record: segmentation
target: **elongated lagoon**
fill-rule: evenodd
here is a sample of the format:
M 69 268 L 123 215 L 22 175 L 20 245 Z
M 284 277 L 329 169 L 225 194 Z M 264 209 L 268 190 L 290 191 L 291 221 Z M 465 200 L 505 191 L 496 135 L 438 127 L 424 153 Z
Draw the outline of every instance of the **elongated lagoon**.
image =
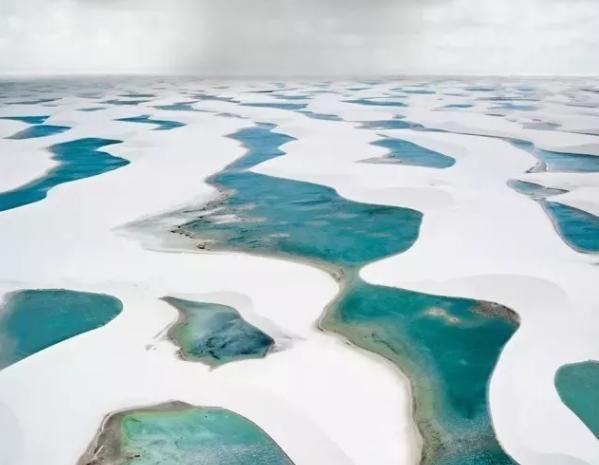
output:
M 139 115 L 141 116 L 128 117 L 120 118 L 115 121 L 138 123 L 155 125 L 157 130 L 166 130 L 173 129 L 184 126 L 184 124 L 176 121 L 166 120 L 153 119 L 150 115 Z
M 418 235 L 423 214 L 411 209 L 353 202 L 340 197 L 333 189 L 320 185 L 272 177 L 251 172 L 250 168 L 261 162 L 283 154 L 279 147 L 291 138 L 273 132 L 272 125 L 260 125 L 231 135 L 248 148 L 247 154 L 207 180 L 222 192 L 219 199 L 204 206 L 191 221 L 179 226 L 175 231 L 196 238 L 202 249 L 232 250 L 280 256 L 312 263 L 325 269 L 340 281 L 341 292 L 329 306 L 321 322 L 322 328 L 341 334 L 355 344 L 384 356 L 401 367 L 409 377 L 414 390 L 415 418 L 425 441 L 423 463 L 439 465 L 500 465 L 513 463 L 496 441 L 489 415 L 486 387 L 502 347 L 518 327 L 517 316 L 508 309 L 492 303 L 423 294 L 390 287 L 372 285 L 359 279 L 359 269 L 366 264 L 406 250 L 413 245 Z
M 0 311 L 0 370 L 48 347 L 83 333 L 103 326 L 116 317 L 122 310 L 122 304 L 117 298 L 108 295 L 59 289 L 25 290 L 8 294 Z
M 550 197 L 567 192 L 564 190 L 548 188 L 537 184 L 518 180 L 514 180 L 509 182 L 510 187 L 521 193 L 530 197 L 541 205 L 552 221 L 556 230 L 562 239 L 571 247 L 583 253 L 599 253 L 599 217 L 590 213 L 555 201 L 551 201 Z
M 42 176 L 22 186 L 10 191 L 0 192 L 0 211 L 5 211 L 43 200 L 51 189 L 58 185 L 98 175 L 128 165 L 128 161 L 99 150 L 105 146 L 119 143 L 122 141 L 96 138 L 85 138 L 54 145 L 49 149 L 53 154 L 53 159 L 59 162 L 58 166 L 50 170 Z

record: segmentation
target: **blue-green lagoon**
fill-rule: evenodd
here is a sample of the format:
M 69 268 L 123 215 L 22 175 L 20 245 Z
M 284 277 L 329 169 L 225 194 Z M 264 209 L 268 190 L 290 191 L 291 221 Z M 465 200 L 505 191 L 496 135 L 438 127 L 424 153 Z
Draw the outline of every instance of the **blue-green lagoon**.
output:
M 588 212 L 554 201 L 548 200 L 551 196 L 568 192 L 560 189 L 549 188 L 533 183 L 516 180 L 512 180 L 507 184 L 518 192 L 528 196 L 539 203 L 550 218 L 556 230 L 560 236 L 570 247 L 583 253 L 599 253 L 599 217 Z
M 185 126 L 186 124 L 175 121 L 154 119 L 149 115 L 139 115 L 141 116 L 128 117 L 120 118 L 115 121 L 149 124 L 156 125 L 156 130 L 167 130 Z
M 40 290 L 23 290 L 8 294 L 0 310 L 0 370 L 48 347 L 70 338 L 105 325 L 116 317 L 122 311 L 122 303 L 114 297 L 108 295 L 61 289 L 44 289 Z
M 34 125 L 16 133 L 6 138 L 18 140 L 35 138 L 46 137 L 62 133 L 72 129 L 67 126 L 52 125 L 41 124 L 37 125 Z
M 169 336 L 180 349 L 180 355 L 185 360 L 202 362 L 210 366 L 218 366 L 226 363 L 240 360 L 264 357 L 274 344 L 274 340 L 268 335 L 245 321 L 237 310 L 229 306 L 215 303 L 199 302 L 165 296 L 164 300 L 179 311 L 180 316 L 176 324 L 169 328 Z
M 418 166 L 436 168 L 447 168 L 455 165 L 455 159 L 446 155 L 440 153 L 426 148 L 414 143 L 394 137 L 386 137 L 370 144 L 390 150 L 387 155 L 380 158 L 369 159 L 364 161 L 375 163 L 394 163 L 414 166 Z
M 180 402 L 171 402 L 152 407 L 130 410 L 110 415 L 103 423 L 101 429 L 77 464 L 80 465 L 294 465 L 289 458 L 272 439 L 269 435 L 251 421 L 233 412 L 222 408 L 208 407 L 197 407 Z
M 359 279 L 359 271 L 365 264 L 408 250 L 417 239 L 422 218 L 421 213 L 412 209 L 354 202 L 344 199 L 329 187 L 254 173 L 248 170 L 260 162 L 282 155 L 280 145 L 290 139 L 272 131 L 272 125 L 262 125 L 230 135 L 248 148 L 246 155 L 207 180 L 221 192 L 220 198 L 193 212 L 195 217 L 172 231 L 197 239 L 200 249 L 229 250 L 283 257 L 309 262 L 326 270 L 340 282 L 341 292 L 329 305 L 320 323 L 323 329 L 341 334 L 354 344 L 379 354 L 397 364 L 410 378 L 414 394 L 415 419 L 425 442 L 422 463 L 428 465 L 501 465 L 513 463 L 496 440 L 490 418 L 487 397 L 487 385 L 501 349 L 518 327 L 518 318 L 511 310 L 493 303 L 423 294 L 390 287 L 371 285 Z
M 558 392 L 563 402 L 591 431 L 599 440 L 599 361 L 593 360 L 562 366 L 558 371 L 555 378 L 555 384 Z
M 102 174 L 109 171 L 114 170 L 129 164 L 128 160 L 114 156 L 100 150 L 104 146 L 116 144 L 122 142 L 117 140 L 94 138 L 85 138 L 57 144 L 48 148 L 53 154 L 53 159 L 59 162 L 58 166 L 53 168 L 40 177 L 13 190 L 0 192 L 0 212 L 24 206 L 44 199 L 52 188 L 58 185 Z

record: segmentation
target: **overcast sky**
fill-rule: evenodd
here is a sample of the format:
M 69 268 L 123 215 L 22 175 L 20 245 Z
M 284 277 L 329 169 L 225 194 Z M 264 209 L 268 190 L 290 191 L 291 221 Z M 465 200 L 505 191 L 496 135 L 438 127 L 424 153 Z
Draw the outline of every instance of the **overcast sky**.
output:
M 45 74 L 68 73 L 188 73 L 223 76 L 314 75 L 460 74 L 599 74 L 599 0 L 0 0 L 0 73 Z

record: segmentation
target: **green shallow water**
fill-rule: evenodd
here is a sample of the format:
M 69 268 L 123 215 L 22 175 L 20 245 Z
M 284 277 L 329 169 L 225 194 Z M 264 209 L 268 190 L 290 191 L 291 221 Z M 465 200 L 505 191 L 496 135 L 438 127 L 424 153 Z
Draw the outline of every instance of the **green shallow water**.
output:
M 179 322 L 172 327 L 169 332 L 170 337 L 180 348 L 182 357 L 187 360 L 203 362 L 211 366 L 215 366 L 234 361 L 255 358 L 263 358 L 275 342 L 272 338 L 244 320 L 236 309 L 228 306 L 214 303 L 196 302 L 167 296 L 163 300 L 178 309 L 182 316 Z
M 51 289 L 47 290 L 24 290 L 8 294 L 3 305 L 0 309 L 0 370 L 48 347 L 70 338 L 105 325 L 117 316 L 122 311 L 122 303 L 114 297 L 108 295 L 60 289 Z
M 259 427 L 247 419 L 233 412 L 220 408 L 201 408 L 177 402 L 151 408 L 132 410 L 112 415 L 104 424 L 102 431 L 79 462 L 79 465 L 276 465 L 292 465 L 291 461 L 272 439 Z
M 497 442 L 490 419 L 487 397 L 488 383 L 501 349 L 517 328 L 517 318 L 513 312 L 498 305 L 467 299 L 459 299 L 415 293 L 400 289 L 367 284 L 358 278 L 359 269 L 366 264 L 409 249 L 418 237 L 422 214 L 410 209 L 353 202 L 340 197 L 334 190 L 324 186 L 252 173 L 249 169 L 259 162 L 282 155 L 280 134 L 272 133 L 272 127 L 256 127 L 248 144 L 242 131 L 231 136 L 248 146 L 247 155 L 207 180 L 221 191 L 221 197 L 200 209 L 194 219 L 178 227 L 175 231 L 197 239 L 202 249 L 231 250 L 287 257 L 291 259 L 311 262 L 327 270 L 340 280 L 343 290 L 329 306 L 321 324 L 325 329 L 337 332 L 356 344 L 390 359 L 408 374 L 414 388 L 416 420 L 425 441 L 423 463 L 439 465 L 501 465 L 513 463 Z
M 578 417 L 591 431 L 599 440 L 599 361 L 593 361 L 584 362 L 566 365 L 560 368 L 557 373 L 555 379 L 555 385 L 562 400 L 567 407 L 575 413 Z

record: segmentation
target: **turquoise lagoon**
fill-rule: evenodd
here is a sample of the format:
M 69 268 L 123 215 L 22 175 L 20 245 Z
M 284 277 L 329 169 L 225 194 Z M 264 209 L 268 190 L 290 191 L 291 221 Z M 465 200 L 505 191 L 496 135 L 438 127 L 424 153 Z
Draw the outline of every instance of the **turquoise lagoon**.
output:
M 200 248 L 232 250 L 280 256 L 313 263 L 325 269 L 340 281 L 341 292 L 329 306 L 321 322 L 323 328 L 343 335 L 355 344 L 382 355 L 397 364 L 408 374 L 414 389 L 415 418 L 425 441 L 423 463 L 429 465 L 501 465 L 513 463 L 500 447 L 494 435 L 487 404 L 487 385 L 501 349 L 517 328 L 518 322 L 514 313 L 504 307 L 486 302 L 430 295 L 389 287 L 368 284 L 358 277 L 359 269 L 367 263 L 405 251 L 413 245 L 418 235 L 422 217 L 421 213 L 411 209 L 352 202 L 341 197 L 332 189 L 320 185 L 267 176 L 247 171 L 258 163 L 283 154 L 278 147 L 288 138 L 272 131 L 272 125 L 262 125 L 231 135 L 249 148 L 246 155 L 207 180 L 222 192 L 221 198 L 198 210 L 195 218 L 174 230 L 200 240 Z
M 70 338 L 105 325 L 117 316 L 123 310 L 120 300 L 108 295 L 60 289 L 24 290 L 8 294 L 0 311 L 0 370 L 48 347 Z
M 369 106 L 390 107 L 405 107 L 408 105 L 402 101 L 378 100 L 375 98 L 363 98 L 359 99 L 346 100 L 345 102 L 350 103 Z
M 554 172 L 595 172 L 599 171 L 599 156 L 562 152 L 551 151 L 538 148 L 533 143 L 523 140 L 511 139 L 510 142 L 515 146 L 528 152 L 539 160 L 539 164 L 530 171 L 537 172 L 547 171 Z
M 517 180 L 508 182 L 508 185 L 517 191 L 528 196 L 539 203 L 551 219 L 557 231 L 562 239 L 571 247 L 583 253 L 599 253 L 599 217 L 587 212 L 561 203 L 548 200 L 551 196 L 568 192 L 564 190 L 548 188 L 537 184 Z
M 128 122 L 139 123 L 152 124 L 157 126 L 156 130 L 167 130 L 185 126 L 185 124 L 175 121 L 164 120 L 152 119 L 150 115 L 139 115 L 141 116 L 128 117 L 120 118 L 115 121 Z
M 172 402 L 149 408 L 131 410 L 111 415 L 104 423 L 100 432 L 78 463 L 80 465 L 186 465 L 294 465 L 268 434 L 251 421 L 226 409 L 210 407 L 196 407 L 180 402 Z
M 67 126 L 52 125 L 38 124 L 40 125 L 35 125 L 18 132 L 15 134 L 6 138 L 18 140 L 35 138 L 46 137 L 62 133 L 67 131 L 71 129 L 71 128 Z
M 96 138 L 85 138 L 53 145 L 49 150 L 53 153 L 53 159 L 59 162 L 58 166 L 54 167 L 41 177 L 13 190 L 0 192 L 0 211 L 13 209 L 42 200 L 47 196 L 48 191 L 58 185 L 98 175 L 128 165 L 128 161 L 122 158 L 113 156 L 98 149 L 105 146 L 120 143 L 122 141 Z
M 25 139 L 45 137 L 61 133 L 70 130 L 71 128 L 67 126 L 51 125 L 47 125 L 43 123 L 50 117 L 47 115 L 40 116 L 10 116 L 0 117 L 1 119 L 18 121 L 32 125 L 30 127 L 22 130 L 11 136 L 7 137 L 7 139 Z
M 556 202 L 547 201 L 543 203 L 544 208 L 553 220 L 557 230 L 566 243 L 575 249 L 585 253 L 599 253 L 599 217 L 585 211 Z
M 8 116 L 0 117 L 0 119 L 18 121 L 33 125 L 42 124 L 51 116 L 49 115 L 43 115 L 41 116 Z
M 192 104 L 197 102 L 197 99 L 192 101 L 178 102 L 170 104 L 160 105 L 156 105 L 153 107 L 161 110 L 174 111 L 203 111 L 205 110 L 200 110 L 193 108 Z
M 293 110 L 297 111 L 300 110 L 304 110 L 308 105 L 304 103 L 288 103 L 266 102 L 258 102 L 256 103 L 242 103 L 242 105 L 255 107 L 262 108 L 269 108 L 287 110 Z
M 179 346 L 182 357 L 187 360 L 203 362 L 211 366 L 216 366 L 239 360 L 264 357 L 275 342 L 272 338 L 244 320 L 237 310 L 229 306 L 214 303 L 198 302 L 170 297 L 162 299 L 177 309 L 181 316 L 176 324 L 168 330 L 170 338 Z
M 599 440 L 599 361 L 587 361 L 584 362 L 566 365 L 560 368 L 557 373 L 555 379 L 555 385 L 562 400 L 567 407 L 575 413 L 578 417 L 592 432 Z
M 434 168 L 447 168 L 455 165 L 455 159 L 446 155 L 440 153 L 423 147 L 414 143 L 397 138 L 386 137 L 371 143 L 373 145 L 385 148 L 389 150 L 389 154 L 384 157 L 375 159 L 367 160 L 371 162 L 376 162 L 376 161 Z

